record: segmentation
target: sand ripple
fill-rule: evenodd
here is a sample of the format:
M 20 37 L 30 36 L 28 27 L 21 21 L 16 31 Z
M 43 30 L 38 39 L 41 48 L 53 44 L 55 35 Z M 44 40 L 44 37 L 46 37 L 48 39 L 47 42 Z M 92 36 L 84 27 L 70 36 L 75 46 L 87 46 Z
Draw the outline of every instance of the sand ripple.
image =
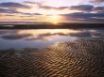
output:
M 0 54 L 0 77 L 104 77 L 104 41 L 102 40 L 78 40 L 80 41 L 72 42 L 60 43 L 52 46 L 46 49 L 40 50 L 30 49 L 18 50 L 18 52 L 15 50 L 1 51 Z

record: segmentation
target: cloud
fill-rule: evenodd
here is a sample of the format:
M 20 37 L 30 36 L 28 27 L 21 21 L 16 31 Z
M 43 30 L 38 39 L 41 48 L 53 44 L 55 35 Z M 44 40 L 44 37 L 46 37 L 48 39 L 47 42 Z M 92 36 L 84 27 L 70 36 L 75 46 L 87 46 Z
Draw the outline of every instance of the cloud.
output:
M 77 6 L 71 6 L 70 9 L 73 10 L 85 11 L 89 11 L 88 12 L 93 10 L 94 6 L 93 8 L 93 5 L 79 5 Z
M 42 3 L 34 2 L 26 1 L 23 3 L 26 3 L 32 5 L 37 5 L 39 8 L 44 9 L 49 9 L 47 10 L 51 9 L 62 10 L 67 8 L 69 7 L 62 7 L 64 6 L 58 7 L 56 7 L 45 5 Z
M 19 12 L 13 9 L 6 9 L 0 8 L 0 13 L 11 13 L 9 14 L 14 13 L 19 13 Z
M 41 5 L 38 7 L 45 9 L 52 9 L 59 10 L 70 9 L 67 7 L 53 7 L 42 5 Z
M 15 40 L 20 39 L 27 38 L 34 35 L 28 33 L 26 34 L 18 34 L 18 31 L 3 31 L 7 33 L 7 32 L 9 33 L 5 35 L 4 33 L 1 37 L 1 38 L 11 40 Z
M 5 13 L 9 14 L 13 13 L 11 14 L 15 13 L 22 14 L 23 16 L 23 12 L 22 12 L 17 9 L 24 9 L 22 10 L 27 9 L 28 9 L 32 8 L 28 5 L 22 3 L 10 2 L 3 2 L 5 3 L 0 3 L 0 13 Z M 24 13 L 24 15 L 33 15 L 30 13 Z
M 104 6 L 100 5 L 102 6 L 95 6 L 95 4 L 84 4 L 80 5 L 66 6 L 62 6 L 58 7 L 46 5 L 42 3 L 34 2 L 24 1 L 26 2 L 17 3 L 19 2 L 4 2 L 0 3 L 0 14 L 5 13 L 6 13 L 5 16 L 8 15 L 8 16 L 12 14 L 12 15 L 24 17 L 29 16 L 27 17 L 31 16 L 29 17 L 33 16 L 35 17 L 37 15 L 44 15 L 44 14 L 46 15 L 59 14 L 63 16 L 68 19 L 72 18 L 73 22 L 75 20 L 81 21 L 79 20 L 86 21 L 84 20 L 89 21 L 94 21 L 92 20 L 97 21 L 104 21 Z M 93 0 L 93 1 L 98 3 L 99 2 L 103 2 L 104 0 Z
M 86 21 L 93 22 L 91 21 L 96 22 L 103 22 L 104 20 L 104 13 L 89 13 L 79 12 L 75 12 L 77 13 L 66 14 L 62 15 L 67 19 L 73 18 L 71 19 L 75 20 Z
M 97 3 L 101 3 L 104 2 L 104 0 L 91 0 L 91 2 Z
M 42 15 L 44 14 L 36 13 L 26 13 L 18 12 L 21 14 L 31 16 L 38 15 Z
M 94 10 L 95 11 L 100 13 L 104 13 L 104 6 L 99 6 L 101 7 L 95 7 Z
M 41 3 L 32 2 L 26 1 L 25 3 L 32 5 L 36 5 L 41 9 L 47 10 L 51 10 L 51 9 L 59 11 L 66 10 L 66 9 L 70 11 L 80 11 L 89 12 L 93 10 L 94 6 L 92 5 L 84 5 L 72 6 L 68 7 L 70 6 L 62 6 L 58 7 L 45 5 Z
M 7 2 L 5 3 L 0 3 L 0 7 L 5 8 L 5 7 L 8 8 L 31 8 L 27 5 L 22 4 L 20 3 L 11 2 Z
M 37 2 L 27 1 L 24 1 L 24 3 L 31 4 L 33 4 Z

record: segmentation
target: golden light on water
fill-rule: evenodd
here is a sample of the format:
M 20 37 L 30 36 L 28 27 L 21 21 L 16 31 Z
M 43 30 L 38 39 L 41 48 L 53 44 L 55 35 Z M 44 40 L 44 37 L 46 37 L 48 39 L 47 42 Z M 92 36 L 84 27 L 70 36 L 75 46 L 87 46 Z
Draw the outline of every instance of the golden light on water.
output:
M 77 33 L 81 31 L 78 30 L 73 30 L 69 29 L 71 30 L 67 29 L 53 29 L 55 30 L 50 29 L 46 29 L 42 30 L 44 29 L 40 29 L 38 30 L 19 30 L 17 34 L 30 34 L 34 36 L 36 35 L 47 34 L 60 34 L 60 33 L 64 34 Z

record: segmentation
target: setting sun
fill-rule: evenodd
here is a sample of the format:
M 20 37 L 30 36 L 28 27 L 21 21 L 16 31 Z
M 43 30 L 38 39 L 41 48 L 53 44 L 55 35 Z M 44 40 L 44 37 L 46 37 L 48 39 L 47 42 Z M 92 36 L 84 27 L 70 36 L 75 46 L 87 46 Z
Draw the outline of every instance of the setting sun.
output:
M 48 21 L 49 23 L 56 24 L 56 25 L 60 23 L 62 18 L 60 17 L 62 16 L 56 15 L 51 15 L 53 16 L 49 16 Z

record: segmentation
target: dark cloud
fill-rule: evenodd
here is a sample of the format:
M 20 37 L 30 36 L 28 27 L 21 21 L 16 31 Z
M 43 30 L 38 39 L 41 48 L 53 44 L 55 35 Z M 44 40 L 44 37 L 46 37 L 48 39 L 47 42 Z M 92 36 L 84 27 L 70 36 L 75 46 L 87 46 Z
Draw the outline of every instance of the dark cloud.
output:
M 15 9 L 8 9 L 0 8 L 0 13 L 5 13 L 6 15 L 4 16 L 15 16 L 10 14 L 12 14 L 17 13 L 23 15 L 30 16 L 41 15 L 43 14 L 37 13 L 26 13 L 20 12 Z
M 43 15 L 39 13 L 38 13 L 34 13 L 34 15 Z
M 0 8 L 0 13 L 19 13 L 19 12 L 13 9 L 6 9 Z
M 69 9 L 69 7 L 55 7 L 43 5 L 40 4 L 39 7 L 45 9 L 53 9 L 60 10 Z
M 104 6 L 100 7 L 102 6 L 98 7 L 96 7 L 95 6 L 94 11 L 102 13 L 104 13 Z
M 70 9 L 73 10 L 86 11 L 92 11 L 94 7 L 91 5 L 80 5 L 76 6 L 71 6 Z
M 92 0 L 91 2 L 99 3 L 104 2 L 104 0 Z
M 0 3 L 0 7 L 1 7 L 4 8 L 2 7 L 11 8 L 31 8 L 27 5 L 24 5 L 20 3 L 8 2 L 4 3 Z
M 26 13 L 20 12 L 20 14 L 31 16 L 33 16 L 33 13 Z
M 27 9 L 31 8 L 31 7 L 25 4 L 12 2 L 6 2 L 4 3 L 0 3 L 0 13 L 4 13 L 11 14 L 15 13 L 24 14 L 21 12 L 16 10 L 19 8 L 22 8 Z M 26 15 L 31 15 L 31 13 L 25 13 L 27 14 L 23 13 Z
M 11 14 L 7 14 L 4 16 L 16 16 L 12 14 Z
M 38 13 L 28 13 L 18 12 L 21 14 L 29 16 L 39 15 L 43 15 L 42 14 Z
M 91 21 L 100 22 L 104 22 L 104 13 L 88 13 L 78 12 L 76 13 L 66 14 L 62 15 L 67 19 L 73 18 L 75 20 L 79 20 L 93 22 Z
M 104 13 L 89 13 L 77 12 L 77 13 L 65 14 L 63 15 L 66 16 L 71 16 L 76 18 L 76 17 L 80 18 L 79 17 L 85 18 L 94 17 L 104 17 Z
M 39 4 L 36 2 L 28 1 L 24 1 L 24 3 L 31 4 Z

